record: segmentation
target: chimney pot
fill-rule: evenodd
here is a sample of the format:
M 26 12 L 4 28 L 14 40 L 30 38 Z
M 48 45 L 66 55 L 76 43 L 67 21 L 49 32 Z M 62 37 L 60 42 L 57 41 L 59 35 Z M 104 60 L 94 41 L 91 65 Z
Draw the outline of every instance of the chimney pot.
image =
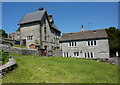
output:
M 81 31 L 84 31 L 84 26 L 82 25 Z

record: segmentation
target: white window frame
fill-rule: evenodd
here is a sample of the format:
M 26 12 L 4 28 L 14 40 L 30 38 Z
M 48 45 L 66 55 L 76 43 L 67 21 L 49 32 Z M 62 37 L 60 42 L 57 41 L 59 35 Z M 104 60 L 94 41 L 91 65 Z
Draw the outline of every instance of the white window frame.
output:
M 87 42 L 87 46 L 95 46 L 97 45 L 97 40 L 88 40 Z M 90 45 L 88 45 L 88 43 L 89 41 Z M 96 42 L 96 45 L 95 44 L 94 42 Z M 90 44 L 93 43 L 93 45 Z
M 87 52 L 83 53 L 84 57 L 83 55 L 84 58 L 92 59 L 94 58 L 94 52 L 92 52 Z M 91 53 L 92 53 L 93 57 L 91 58 Z M 89 54 L 89 58 L 88 58 L 88 54 Z M 86 58 L 85 56 L 86 53 Z
M 75 47 L 79 46 L 78 45 L 78 43 L 77 42 L 73 42 L 69 42 L 68 45 L 68 47 Z M 75 43 L 76 43 L 76 46 L 75 45 Z M 73 44 L 74 45 L 72 45 L 72 44 Z M 70 45 L 71 45 L 71 46 L 70 46 Z
M 73 52 L 73 55 L 74 57 L 79 57 L 80 56 L 80 52 L 78 52 L 78 56 L 77 55 L 74 55 L 75 52 Z M 76 52 L 77 53 L 77 52 Z
M 64 52 L 63 54 L 63 58 L 64 57 L 69 57 L 69 53 L 70 52 Z M 67 55 L 68 55 L 68 56 L 67 56 Z
M 29 41 L 33 41 L 33 36 L 26 36 L 26 40 Z

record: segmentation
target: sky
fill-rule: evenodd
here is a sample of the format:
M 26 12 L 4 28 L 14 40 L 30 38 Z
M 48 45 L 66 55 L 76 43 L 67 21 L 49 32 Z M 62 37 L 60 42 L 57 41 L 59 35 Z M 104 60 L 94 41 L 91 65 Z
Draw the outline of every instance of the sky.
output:
M 18 23 L 26 13 L 29 13 L 33 12 L 38 11 L 38 8 L 42 8 L 41 7 L 47 10 L 48 14 L 52 14 L 55 24 L 62 32 L 63 33 L 76 32 L 81 31 L 81 26 L 83 25 L 86 31 L 87 30 L 101 29 L 103 28 L 116 27 L 117 29 L 118 25 L 118 2 L 2 2 L 2 29 L 4 29 L 7 33 L 11 33 L 17 30 L 19 26 Z

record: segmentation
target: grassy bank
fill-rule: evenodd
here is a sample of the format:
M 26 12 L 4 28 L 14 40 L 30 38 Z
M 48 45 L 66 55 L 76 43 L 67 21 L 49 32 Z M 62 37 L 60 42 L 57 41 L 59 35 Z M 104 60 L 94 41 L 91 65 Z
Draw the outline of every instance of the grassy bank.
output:
M 17 45 L 13 45 L 13 47 L 25 48 L 25 46 Z
M 16 69 L 11 72 L 7 74 L 3 77 L 3 83 L 117 83 L 118 81 L 118 71 L 117 66 L 100 62 L 99 62 L 92 60 L 77 59 L 73 58 L 69 58 L 53 57 L 39 57 L 23 56 L 25 57 L 16 58 L 18 66 L 17 69 Z

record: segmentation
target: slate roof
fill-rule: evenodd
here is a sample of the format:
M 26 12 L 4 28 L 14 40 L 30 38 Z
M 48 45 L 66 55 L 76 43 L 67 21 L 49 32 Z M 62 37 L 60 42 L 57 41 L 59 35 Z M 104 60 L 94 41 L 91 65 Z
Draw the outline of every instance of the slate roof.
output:
M 18 25 L 23 24 L 30 23 L 31 22 L 40 21 L 41 20 L 43 16 L 46 11 L 47 10 L 41 10 L 34 12 L 25 14 L 23 18 L 22 18 L 18 24 Z M 51 25 L 52 28 L 60 32 L 61 32 L 55 25 Z M 52 20 L 53 19 L 49 19 L 50 23 Z
M 51 25 L 52 28 L 60 32 L 61 32 L 55 25 Z
M 63 33 L 62 38 L 61 36 L 60 42 L 67 41 L 80 40 L 84 40 L 93 39 L 97 39 L 108 38 L 108 36 L 105 29 L 101 29 L 97 30 L 93 30 L 85 31 L 70 33 Z
M 25 15 L 20 21 L 18 24 L 18 25 L 27 23 L 36 21 L 40 21 L 42 18 L 45 12 L 45 10 L 41 10 L 43 11 L 38 11 L 26 14 Z

